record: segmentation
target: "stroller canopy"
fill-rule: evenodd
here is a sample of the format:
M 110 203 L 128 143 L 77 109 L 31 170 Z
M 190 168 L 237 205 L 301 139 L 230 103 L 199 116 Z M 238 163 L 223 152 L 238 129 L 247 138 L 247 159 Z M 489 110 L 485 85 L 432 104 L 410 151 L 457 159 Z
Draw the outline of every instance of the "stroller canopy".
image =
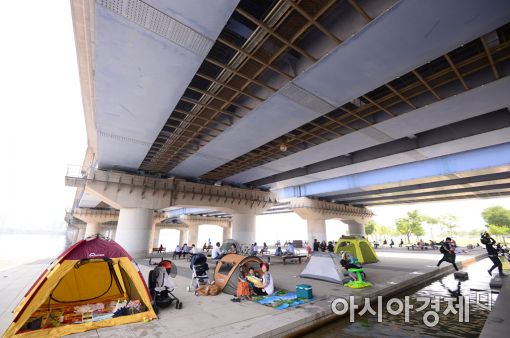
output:
M 260 265 L 263 261 L 259 258 L 255 256 L 246 256 L 234 254 L 228 254 L 223 256 L 216 266 L 214 276 L 215 282 L 225 293 L 234 295 L 237 289 L 238 278 L 241 267 L 244 267 L 247 272 L 249 268 L 254 268 L 257 273 L 262 274 Z
M 207 264 L 207 258 L 204 254 L 200 253 L 192 255 L 190 264 L 190 268 L 195 265 L 202 265 Z
M 135 267 L 128 253 L 118 243 L 96 235 L 78 242 L 63 252 L 37 280 L 14 311 L 15 318 L 5 333 L 4 337 L 22 336 L 26 337 L 61 336 L 109 326 L 113 326 L 141 321 L 145 318 L 156 318 L 145 282 L 139 271 Z M 140 302 L 140 312 L 112 318 L 113 312 L 112 304 L 123 300 Z M 101 310 L 102 320 L 93 317 L 100 314 L 91 309 L 85 310 L 92 307 Z M 81 313 L 75 313 L 76 307 L 82 307 Z

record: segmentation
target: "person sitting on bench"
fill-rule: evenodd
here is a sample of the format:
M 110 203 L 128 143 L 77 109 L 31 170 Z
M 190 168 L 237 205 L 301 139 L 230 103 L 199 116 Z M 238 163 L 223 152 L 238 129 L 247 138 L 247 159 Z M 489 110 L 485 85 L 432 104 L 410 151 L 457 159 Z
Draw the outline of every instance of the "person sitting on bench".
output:
M 185 259 L 186 257 L 186 255 L 189 254 L 190 249 L 189 248 L 187 245 L 187 243 L 184 243 L 184 244 L 181 250 L 182 254 L 184 257 Z
M 181 249 L 179 245 L 180 244 L 177 244 L 173 254 L 173 259 L 175 259 L 177 255 L 180 260 L 181 257 Z
M 276 248 L 275 252 L 275 256 L 282 256 L 282 251 L 281 246 L 278 245 Z
M 285 255 L 287 255 L 291 256 L 295 255 L 295 249 L 292 243 L 289 242 L 286 249 Z

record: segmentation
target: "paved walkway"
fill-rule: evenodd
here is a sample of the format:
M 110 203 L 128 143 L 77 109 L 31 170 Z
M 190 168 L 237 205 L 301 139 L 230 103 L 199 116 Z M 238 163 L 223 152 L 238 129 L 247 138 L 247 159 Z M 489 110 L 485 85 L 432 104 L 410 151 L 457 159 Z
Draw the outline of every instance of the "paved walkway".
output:
M 495 304 L 486 322 L 480 335 L 481 338 L 502 337 L 507 336 L 510 331 L 510 317 L 508 314 L 510 307 L 510 276 L 501 279 L 502 283 L 502 287 Z M 497 276 L 497 273 L 493 274 Z
M 221 337 L 256 336 L 264 337 L 286 335 L 308 326 L 334 317 L 331 310 L 331 303 L 334 298 L 354 295 L 360 297 L 374 297 L 380 295 L 385 296 L 400 292 L 409 287 L 415 286 L 453 271 L 453 267 L 445 262 L 439 270 L 435 265 L 441 256 L 438 251 L 432 252 L 412 252 L 395 249 L 376 250 L 380 258 L 380 263 L 366 265 L 365 270 L 370 281 L 375 285 L 371 288 L 359 289 L 350 289 L 337 284 L 310 279 L 304 279 L 297 277 L 306 264 L 271 264 L 270 270 L 278 288 L 294 290 L 296 284 L 306 283 L 312 285 L 317 301 L 297 308 L 280 311 L 251 302 L 234 303 L 230 301 L 231 295 L 221 294 L 215 297 L 197 297 L 185 291 L 190 279 L 189 261 L 181 260 L 175 261 L 179 268 L 179 273 L 175 280 L 177 287 L 174 293 L 184 304 L 181 311 L 172 307 L 161 311 L 159 320 L 148 323 L 139 323 L 95 330 L 73 335 L 77 337 L 196 337 L 213 336 Z M 24 265 L 0 272 L 0 332 L 4 331 L 12 320 L 12 310 L 46 265 L 39 262 Z M 484 250 L 474 249 L 467 254 L 458 256 L 459 267 L 473 262 L 484 256 Z M 140 268 L 146 279 L 151 268 L 147 265 L 147 261 L 140 261 Z

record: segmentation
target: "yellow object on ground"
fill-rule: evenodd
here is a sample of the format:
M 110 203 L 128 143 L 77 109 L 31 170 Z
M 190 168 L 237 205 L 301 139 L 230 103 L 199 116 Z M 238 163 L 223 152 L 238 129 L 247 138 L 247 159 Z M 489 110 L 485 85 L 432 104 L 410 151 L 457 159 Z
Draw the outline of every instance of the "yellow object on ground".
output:
M 143 277 L 135 267 L 128 253 L 116 243 L 96 235 L 76 243 L 59 256 L 57 260 L 38 278 L 14 312 L 15 318 L 3 336 L 8 337 L 59 337 L 70 334 L 109 326 L 113 326 L 153 319 L 157 318 L 151 304 L 151 299 Z M 128 308 L 120 317 L 112 318 L 117 302 L 125 300 L 139 306 Z
M 256 287 L 261 288 L 263 284 L 262 284 L 261 280 L 256 277 L 252 276 L 247 276 L 247 280 L 251 282 Z

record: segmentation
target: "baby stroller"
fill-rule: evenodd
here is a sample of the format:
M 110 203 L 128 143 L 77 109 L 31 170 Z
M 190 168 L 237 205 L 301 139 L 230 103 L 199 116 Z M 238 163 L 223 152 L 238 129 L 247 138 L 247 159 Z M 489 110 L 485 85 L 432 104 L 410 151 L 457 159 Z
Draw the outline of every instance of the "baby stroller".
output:
M 177 301 L 175 305 L 176 309 L 182 309 L 182 303 L 178 298 L 174 296 L 172 292 L 175 286 L 171 278 L 175 277 L 177 273 L 177 268 L 171 261 L 163 260 L 154 269 L 149 272 L 149 289 L 152 299 L 152 303 L 154 310 L 158 313 L 160 308 L 166 308 L 170 306 L 173 301 Z
M 201 285 L 205 284 L 209 284 L 209 278 L 207 272 L 209 268 L 207 261 L 207 257 L 201 253 L 192 255 L 191 260 L 190 268 L 192 271 L 192 278 L 190 284 L 187 288 L 188 292 L 197 288 Z

